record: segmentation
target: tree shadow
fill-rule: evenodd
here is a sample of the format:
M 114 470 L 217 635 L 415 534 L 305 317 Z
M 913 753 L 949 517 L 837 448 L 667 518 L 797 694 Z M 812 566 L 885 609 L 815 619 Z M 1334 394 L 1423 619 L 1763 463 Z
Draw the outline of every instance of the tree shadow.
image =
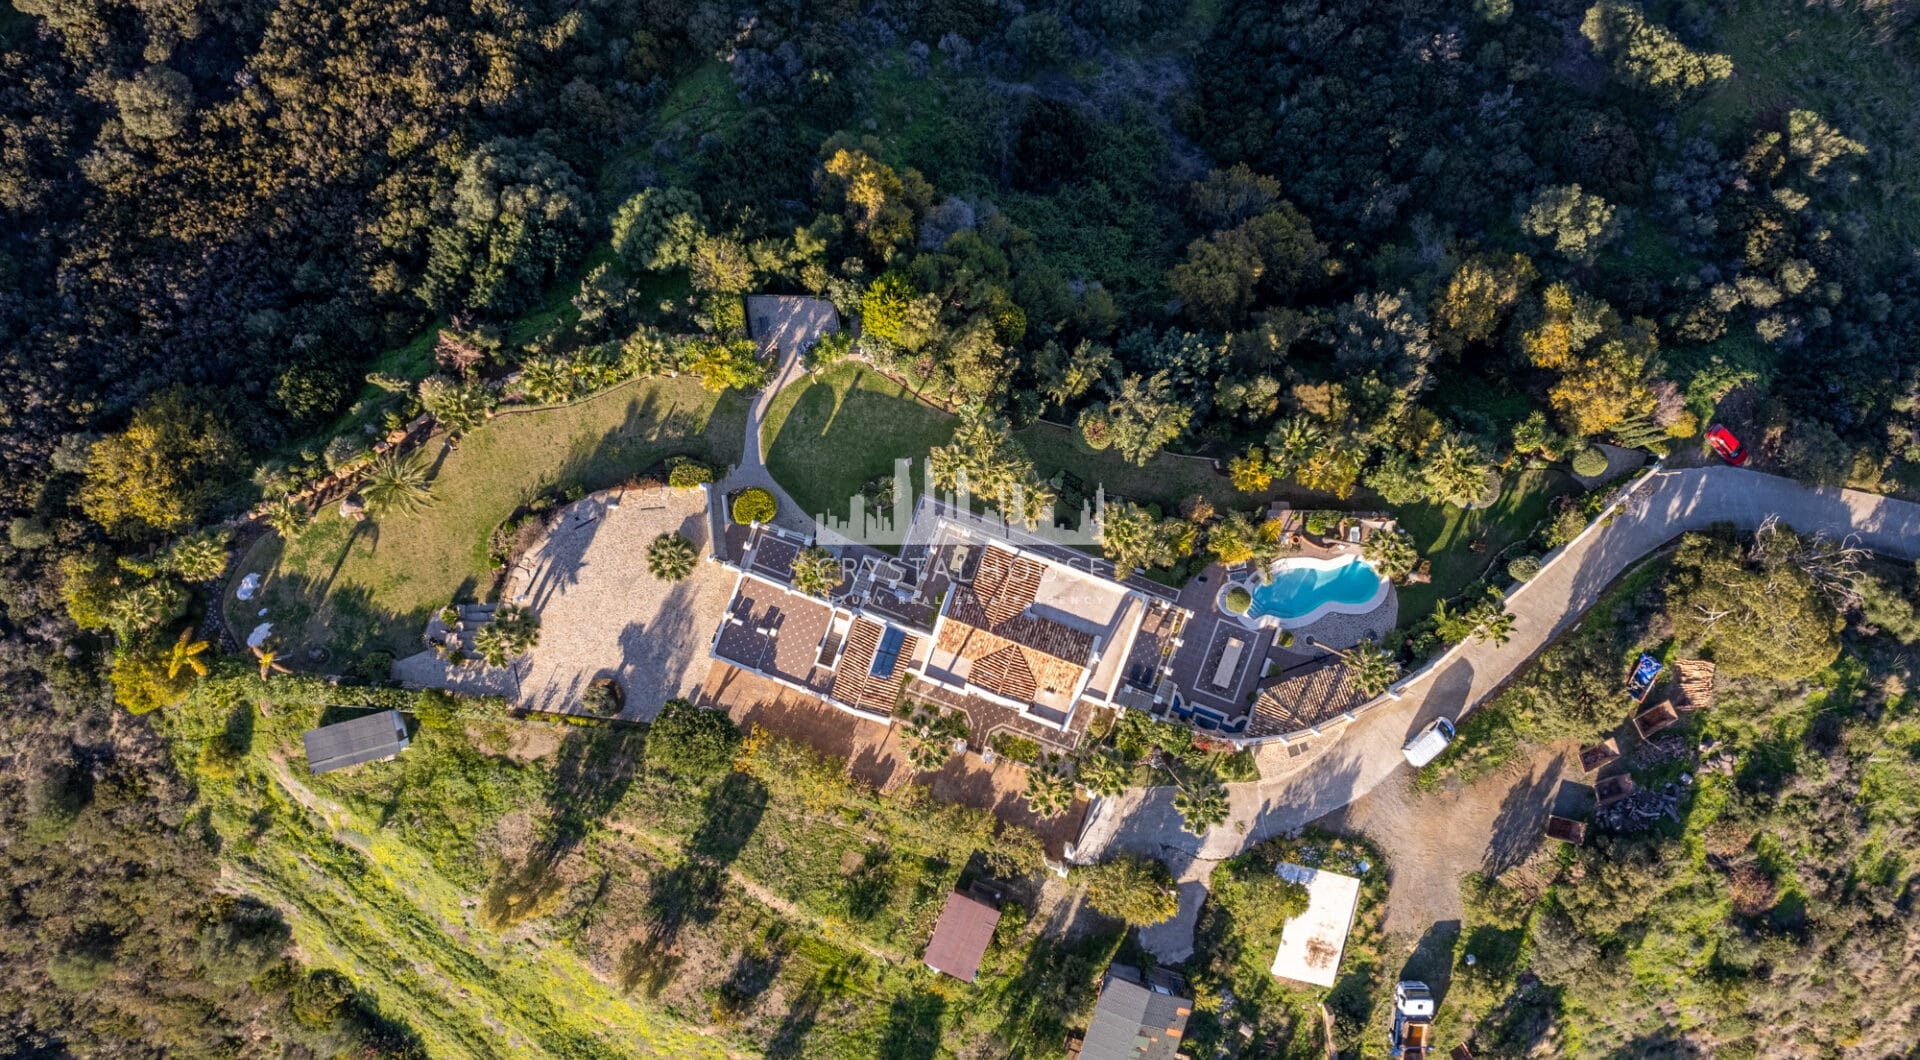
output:
M 745 773 L 731 773 L 708 795 L 702 824 L 683 846 L 683 862 L 652 877 L 645 905 L 649 923 L 645 936 L 630 942 L 617 959 L 617 975 L 622 989 L 657 996 L 673 979 L 680 963 L 676 950 L 680 936 L 687 926 L 709 924 L 717 913 L 731 865 L 757 829 L 767 807 L 768 792 L 760 782 Z
M 1462 928 L 1462 922 L 1457 919 L 1435 922 L 1422 935 L 1401 971 L 1399 977 L 1401 981 L 1413 980 L 1426 983 L 1434 995 L 1436 1006 L 1443 1004 L 1452 980 L 1455 948 Z
M 886 1028 L 877 1055 L 892 1060 L 932 1060 L 939 1055 L 946 1001 L 937 995 L 917 989 L 914 993 L 896 998 L 890 1006 Z
M 624 797 L 643 759 L 644 732 L 621 726 L 571 730 L 560 746 L 547 794 L 547 812 L 540 825 L 541 833 L 518 862 L 503 862 L 483 897 L 479 911 L 482 924 L 502 931 L 546 910 L 566 886 L 556 867 L 583 842 L 591 827 L 606 816 Z
M 1554 804 L 1564 766 L 1564 757 L 1556 757 L 1540 774 L 1519 781 L 1509 790 L 1494 821 L 1487 848 L 1482 861 L 1483 871 L 1490 876 L 1495 876 L 1521 863 L 1540 844 L 1546 818 Z
M 764 1055 L 767 1060 L 793 1060 L 803 1054 L 805 1043 L 817 1022 L 825 997 L 824 985 L 817 979 L 808 983 L 801 993 L 789 1003 L 787 1011 L 780 1024 L 769 1038 Z

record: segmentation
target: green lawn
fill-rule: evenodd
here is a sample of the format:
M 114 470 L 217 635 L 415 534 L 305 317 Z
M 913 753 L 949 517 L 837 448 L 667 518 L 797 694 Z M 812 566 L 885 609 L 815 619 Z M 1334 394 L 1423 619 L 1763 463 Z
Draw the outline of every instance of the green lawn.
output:
M 864 367 L 847 363 L 784 389 L 771 406 L 762 425 L 762 441 L 769 471 L 809 514 L 830 513 L 844 517 L 850 497 L 872 478 L 892 472 L 895 458 L 915 459 L 915 490 L 920 489 L 920 469 L 929 449 L 949 442 L 956 422 L 952 416 L 918 403 L 902 386 Z
M 1096 487 L 1104 487 L 1109 495 L 1145 504 L 1159 504 L 1171 515 L 1185 499 L 1196 494 L 1205 495 L 1217 508 L 1262 508 L 1275 499 L 1286 499 L 1296 507 L 1355 508 L 1355 500 L 1344 501 L 1303 489 L 1291 481 L 1277 481 L 1271 489 L 1256 494 L 1236 491 L 1226 475 L 1215 471 L 1211 460 L 1161 454 L 1144 466 L 1135 466 L 1113 451 L 1091 452 L 1076 444 L 1071 429 L 1042 421 L 1016 432 L 1016 438 L 1032 458 L 1042 478 L 1049 478 L 1063 470 L 1081 477 L 1089 496 Z
M 736 393 L 716 397 L 685 378 L 642 381 L 615 389 L 568 408 L 497 417 L 447 453 L 432 443 L 421 457 L 436 462 L 433 503 L 417 514 L 351 524 L 329 508 L 286 548 L 276 534 L 264 537 L 242 562 L 239 573 L 258 572 L 267 577 L 260 596 L 243 603 L 226 593 L 229 621 L 242 638 L 260 621 L 272 621 L 288 661 L 304 662 L 307 647 L 325 645 L 335 654 L 329 668 L 350 668 L 351 661 L 373 651 L 409 652 L 431 611 L 455 599 L 474 599 L 491 585 L 486 544 L 493 529 L 521 505 L 556 488 L 577 484 L 589 491 L 613 485 L 674 454 L 687 453 L 720 465 L 739 460 L 747 400 Z
M 1507 546 L 1528 536 L 1547 513 L 1552 499 L 1575 488 L 1571 478 L 1557 471 L 1527 471 L 1509 478 L 1500 500 L 1486 510 L 1468 511 L 1446 504 L 1423 504 L 1405 507 L 1396 512 L 1403 528 L 1411 535 L 1422 556 L 1432 562 L 1431 583 L 1399 588 L 1399 610 L 1402 624 L 1424 617 L 1439 600 L 1453 596 L 1485 572 Z M 1469 547 L 1476 539 L 1485 543 L 1485 550 L 1477 553 Z M 1506 585 L 1506 575 L 1499 572 L 1492 580 L 1495 584 Z M 1497 558 L 1502 567 L 1508 557 Z

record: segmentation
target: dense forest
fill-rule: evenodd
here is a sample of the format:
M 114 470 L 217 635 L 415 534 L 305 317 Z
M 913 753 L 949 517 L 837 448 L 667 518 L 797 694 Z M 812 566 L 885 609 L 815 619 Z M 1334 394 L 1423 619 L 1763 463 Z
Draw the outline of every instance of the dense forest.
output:
M 389 497 L 406 498 L 410 471 L 372 458 L 373 439 L 427 411 L 453 434 L 482 423 L 509 378 L 531 403 L 556 403 L 618 379 L 686 374 L 714 391 L 754 390 L 765 378 L 744 335 L 744 293 L 819 293 L 862 324 L 816 353 L 884 368 L 965 422 L 945 459 L 1043 502 L 1056 497 L 1010 435 L 1042 420 L 1071 427 L 1075 452 L 1143 465 L 1167 450 L 1218 458 L 1246 494 L 1286 488 L 1339 504 L 1479 506 L 1511 471 L 1581 463 L 1598 441 L 1685 458 L 1711 420 L 1732 424 L 1770 471 L 1904 496 L 1920 489 L 1920 289 L 1916 285 L 1914 8 L 1873 0 L 1782 10 L 1748 0 L 1300 0 L 944 0 L 727 5 L 714 0 L 341 0 L 14 0 L 0 19 L 0 675 L 1 1020 L 8 1049 L 21 1055 L 318 1054 L 416 1054 L 403 978 L 356 984 L 295 942 L 261 881 L 233 879 L 230 843 L 256 843 L 287 806 L 196 745 L 225 702 L 189 695 L 234 525 L 255 512 L 277 530 L 302 522 L 305 490 L 369 461 Z M 1701 790 L 1720 801 L 1671 837 L 1618 840 L 1582 890 L 1555 883 L 1535 912 L 1490 880 L 1476 914 L 1518 954 L 1487 974 L 1485 1040 L 1528 1042 L 1541 1007 L 1603 1016 L 1591 1039 L 1631 1048 L 1641 999 L 1610 969 L 1662 955 L 1603 906 L 1628 887 L 1660 888 L 1697 957 L 1686 1020 L 1735 996 L 1801 1001 L 1801 972 L 1756 989 L 1760 969 L 1838 963 L 1844 950 L 1905 955 L 1907 814 L 1840 825 L 1846 785 L 1912 782 L 1876 740 L 1913 744 L 1905 655 L 1853 626 L 1838 689 L 1743 688 L 1763 767 Z M 1841 987 L 1824 984 L 1808 1043 L 1897 1047 L 1832 1029 L 1903 978 L 1859 968 Z M 1168 568 L 1193 549 L 1193 529 L 1145 505 L 1130 561 Z M 1796 876 L 1770 833 L 1849 870 Z M 1713 873 L 1745 890 L 1681 925 Z M 1734 1055 L 1759 1032 L 1722 1019 L 1710 1038 Z M 1411 663 L 1433 644 L 1416 630 L 1389 646 Z

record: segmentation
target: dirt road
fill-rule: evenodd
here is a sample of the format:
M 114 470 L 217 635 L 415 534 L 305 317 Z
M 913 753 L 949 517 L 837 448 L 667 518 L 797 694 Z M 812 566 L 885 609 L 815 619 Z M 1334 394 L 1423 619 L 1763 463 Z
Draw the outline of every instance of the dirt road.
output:
M 1539 750 L 1529 758 L 1465 787 L 1423 794 L 1413 789 L 1410 772 L 1403 782 L 1387 782 L 1317 823 L 1332 830 L 1362 832 L 1380 845 L 1389 858 L 1391 880 L 1385 929 L 1390 936 L 1423 933 L 1434 925 L 1461 921 L 1460 880 L 1474 871 L 1494 875 L 1523 862 L 1542 843 L 1546 816 L 1554 812 L 1577 812 L 1590 797 L 1586 777 L 1579 772 L 1576 743 L 1566 742 Z

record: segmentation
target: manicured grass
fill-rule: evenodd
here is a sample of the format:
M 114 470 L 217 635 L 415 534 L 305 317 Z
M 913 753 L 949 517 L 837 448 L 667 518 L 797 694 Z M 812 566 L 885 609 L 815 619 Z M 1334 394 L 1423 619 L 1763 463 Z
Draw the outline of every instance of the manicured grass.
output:
M 1438 601 L 1455 595 L 1497 563 L 1501 568 L 1510 557 L 1500 555 L 1507 546 L 1530 535 L 1538 523 L 1546 516 L 1552 499 L 1575 488 L 1571 478 L 1557 471 L 1527 471 L 1508 478 L 1502 497 L 1491 507 L 1472 512 L 1444 504 L 1421 504 L 1396 511 L 1403 528 L 1412 536 L 1420 554 L 1431 562 L 1432 582 L 1399 588 L 1399 612 L 1402 623 L 1414 622 L 1429 613 Z M 1503 570 L 1495 572 L 1491 582 L 1504 586 L 1508 580 Z M 1484 551 L 1474 552 L 1470 546 L 1476 540 L 1484 542 Z
M 949 442 L 956 422 L 952 416 L 915 401 L 903 386 L 862 366 L 847 363 L 783 390 L 769 409 L 762 426 L 762 442 L 769 471 L 809 514 L 830 513 L 844 517 L 851 496 L 873 477 L 893 472 L 895 458 L 915 459 L 915 490 L 921 488 L 921 469 L 929 449 Z
M 434 442 L 419 457 L 435 464 L 433 501 L 419 513 L 352 524 L 329 507 L 287 547 L 275 534 L 264 537 L 241 564 L 240 573 L 261 572 L 266 582 L 253 602 L 237 602 L 229 588 L 226 599 L 231 625 L 243 639 L 258 621 L 272 621 L 288 662 L 303 663 L 308 647 L 327 646 L 335 656 L 328 669 L 346 669 L 353 659 L 381 650 L 402 654 L 412 650 L 430 612 L 454 599 L 473 600 L 491 584 L 487 550 L 490 532 L 521 505 L 555 489 L 575 484 L 588 491 L 604 488 L 643 471 L 665 457 L 683 452 L 720 465 L 738 460 L 747 399 L 736 394 L 710 395 L 691 379 L 642 380 L 563 409 L 497 417 L 447 452 Z
M 1033 459 L 1041 478 L 1049 478 L 1064 470 L 1080 478 L 1089 497 L 1095 489 L 1103 486 L 1110 498 L 1117 497 L 1144 504 L 1158 504 L 1169 514 L 1175 513 L 1183 501 L 1196 494 L 1203 495 L 1218 508 L 1262 509 L 1275 499 L 1287 499 L 1297 507 L 1355 508 L 1356 501 L 1338 501 L 1330 496 L 1305 490 L 1290 481 L 1276 481 L 1272 489 L 1258 493 L 1238 492 L 1224 473 L 1215 471 L 1211 460 L 1162 453 L 1144 466 L 1134 466 L 1114 451 L 1090 452 L 1075 443 L 1071 429 L 1042 421 L 1016 432 L 1016 438 Z

